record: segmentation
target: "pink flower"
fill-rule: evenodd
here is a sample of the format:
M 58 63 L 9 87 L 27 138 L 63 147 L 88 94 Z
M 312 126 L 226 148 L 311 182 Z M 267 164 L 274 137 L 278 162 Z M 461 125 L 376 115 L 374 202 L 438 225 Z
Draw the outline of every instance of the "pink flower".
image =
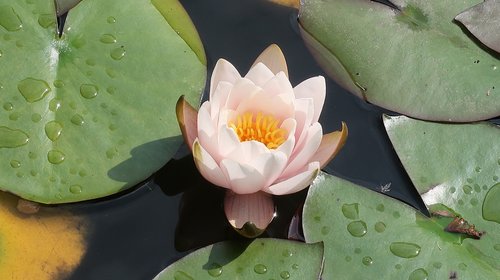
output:
M 251 237 L 257 236 L 264 231 L 272 220 L 275 212 L 272 195 L 284 195 L 298 192 L 309 186 L 322 168 L 330 161 L 343 145 L 347 136 L 347 126 L 342 122 L 342 130 L 323 135 L 322 127 L 318 121 L 324 102 L 326 91 L 325 79 L 321 76 L 311 77 L 293 88 L 289 80 L 286 62 L 280 47 L 273 44 L 263 51 L 246 75 L 242 77 L 232 64 L 223 59 L 218 60 L 211 78 L 209 99 L 202 104 L 198 112 L 181 97 L 177 104 L 177 116 L 181 130 L 187 144 L 191 148 L 196 166 L 204 178 L 216 185 L 227 189 L 224 205 L 226 216 L 230 224 L 242 234 Z

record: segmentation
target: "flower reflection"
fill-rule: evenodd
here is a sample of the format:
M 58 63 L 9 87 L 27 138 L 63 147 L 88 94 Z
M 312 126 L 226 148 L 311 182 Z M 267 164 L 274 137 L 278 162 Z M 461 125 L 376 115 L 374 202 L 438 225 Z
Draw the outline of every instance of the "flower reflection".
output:
M 318 174 L 320 169 L 327 164 L 344 144 L 347 134 L 347 126 L 342 123 L 342 130 L 323 135 L 322 127 L 318 121 L 324 102 L 326 91 L 325 79 L 321 76 L 311 77 L 293 88 L 289 80 L 286 61 L 280 48 L 275 43 L 263 51 L 246 75 L 242 77 L 233 65 L 224 59 L 220 59 L 215 66 L 211 79 L 209 99 L 202 104 L 198 112 L 181 97 L 177 104 L 177 117 L 185 140 L 192 151 L 196 166 L 205 179 L 216 185 L 227 189 L 224 204 L 226 216 L 232 227 L 246 237 L 255 237 L 262 233 L 273 219 L 275 211 L 272 195 L 285 195 L 298 192 L 309 186 Z

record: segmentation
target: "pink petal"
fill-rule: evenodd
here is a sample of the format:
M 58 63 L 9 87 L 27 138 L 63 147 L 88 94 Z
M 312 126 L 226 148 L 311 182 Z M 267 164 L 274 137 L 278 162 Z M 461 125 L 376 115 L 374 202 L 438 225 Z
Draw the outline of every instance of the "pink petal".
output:
M 219 131 L 217 149 L 222 158 L 226 158 L 227 157 L 240 147 L 241 143 L 237 135 L 232 128 L 230 128 L 226 126 L 220 126 Z
M 239 78 L 241 78 L 241 76 L 235 67 L 231 63 L 224 59 L 219 59 L 216 64 L 213 70 L 210 83 L 210 93 L 209 100 L 211 100 L 212 96 L 215 91 L 215 89 L 219 83 L 223 81 L 228 82 L 232 84 Z
M 237 194 L 229 190 L 227 190 L 224 202 L 224 208 L 227 219 L 233 228 L 240 229 L 247 223 L 251 223 L 261 230 L 265 230 L 275 216 L 275 209 L 273 200 L 271 195 L 263 192 L 259 192 L 251 194 Z
M 267 66 L 276 76 L 279 72 L 283 72 L 288 78 L 288 73 L 287 64 L 284 55 L 279 46 L 275 44 L 272 44 L 266 48 L 257 58 L 252 66 L 252 67 L 260 62 Z
M 344 145 L 348 135 L 348 129 L 346 124 L 342 122 L 342 131 L 336 131 L 323 135 L 320 146 L 314 155 L 312 156 L 311 161 L 316 161 L 320 162 L 321 169 L 328 164 L 340 150 Z
M 275 96 L 268 96 L 267 93 L 262 90 L 252 95 L 250 95 L 239 104 L 237 108 L 237 114 L 242 114 L 248 112 L 256 113 L 259 112 L 263 113 L 265 115 L 271 115 L 279 120 L 283 120 L 294 116 L 294 100 L 291 95 L 284 94 Z
M 252 82 L 261 87 L 268 81 L 272 78 L 274 77 L 274 73 L 262 63 L 258 63 L 254 66 L 253 66 L 245 76 L 245 78 L 250 79 Z
M 176 112 L 178 123 L 185 141 L 185 142 L 191 151 L 193 143 L 197 136 L 197 111 L 186 101 L 182 95 L 178 100 L 176 106 Z
M 296 98 L 295 97 L 294 90 L 287 77 L 282 71 L 275 76 L 273 77 L 263 85 L 263 89 L 269 97 L 275 96 L 280 94 L 284 94 L 288 95 L 288 98 L 292 100 Z
M 222 82 L 219 83 L 215 89 L 215 91 L 212 95 L 210 100 L 209 100 L 211 104 L 211 109 L 210 114 L 212 117 L 212 119 L 216 118 L 219 114 L 219 112 L 225 105 L 227 101 L 228 96 L 230 92 L 233 87 L 232 83 L 222 81 Z
M 220 166 L 223 173 L 228 180 L 231 186 L 230 187 L 235 193 L 242 194 L 247 194 L 254 193 L 260 191 L 264 187 L 265 179 L 262 174 L 258 173 L 260 172 L 252 166 L 240 163 L 240 162 L 225 158 L 221 161 Z
M 323 107 L 326 93 L 326 86 L 324 77 L 320 76 L 316 76 L 318 77 L 313 77 L 306 80 L 301 83 L 294 88 L 295 96 L 297 99 L 304 98 L 312 98 L 314 106 L 314 114 L 312 122 L 317 122 Z
M 306 138 L 304 141 L 304 145 L 298 150 L 294 150 L 288 165 L 283 173 L 280 178 L 286 178 L 292 176 L 299 170 L 304 166 L 310 162 L 312 157 L 316 152 L 321 143 L 322 135 L 322 128 L 319 123 L 315 123 L 308 129 Z
M 210 182 L 218 186 L 228 188 L 230 186 L 225 176 L 215 161 L 210 154 L 208 154 L 206 150 L 200 145 L 197 139 L 193 142 L 193 155 L 196 166 L 199 171 L 204 178 Z
M 297 120 L 289 118 L 291 119 L 285 119 L 285 120 L 280 127 L 280 128 L 285 129 L 288 133 L 288 137 L 286 141 L 279 146 L 276 150 L 283 152 L 287 157 L 288 158 L 291 156 L 293 149 L 295 145 L 295 137 L 296 121 Z
M 313 117 L 314 107 L 312 99 L 296 99 L 295 102 L 295 118 L 297 122 L 297 126 L 295 134 L 296 138 L 296 146 L 299 147 L 303 146 L 303 143 L 307 133 L 307 129 L 311 126 Z
M 275 184 L 262 190 L 266 192 L 275 195 L 284 195 L 298 192 L 309 186 L 319 173 L 320 169 L 319 162 L 311 162 L 304 171 L 300 172 L 296 175 L 285 180 Z
M 226 103 L 224 107 L 227 109 L 237 110 L 235 109 L 241 104 L 243 100 L 250 98 L 258 92 L 262 91 L 262 89 L 254 84 L 251 80 L 244 78 L 237 80 L 228 96 Z
M 209 112 L 211 111 L 211 103 L 206 100 L 201 106 L 198 112 L 197 120 L 198 124 L 198 130 L 197 132 L 198 140 L 205 150 L 214 157 L 217 162 L 219 161 L 217 156 L 218 152 L 217 137 L 217 131 L 214 122 L 213 122 Z

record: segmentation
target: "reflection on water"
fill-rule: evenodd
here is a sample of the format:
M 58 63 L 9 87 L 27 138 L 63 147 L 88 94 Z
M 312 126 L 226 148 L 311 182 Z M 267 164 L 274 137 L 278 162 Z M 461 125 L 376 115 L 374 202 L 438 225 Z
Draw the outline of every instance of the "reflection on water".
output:
M 164 268 L 192 250 L 218 241 L 242 238 L 226 222 L 222 206 L 224 191 L 206 182 L 198 173 L 189 154 L 185 157 L 171 161 L 153 176 L 135 188 L 114 196 L 90 202 L 61 206 L 87 217 L 92 225 L 88 238 L 88 248 L 81 264 L 69 279 L 151 279 Z M 277 43 L 282 48 L 288 63 L 292 85 L 313 76 L 326 75 L 318 66 L 304 45 L 297 31 L 296 10 L 263 0 L 234 1 L 230 0 L 183 0 L 182 2 L 198 29 L 207 54 L 209 76 L 215 62 L 220 58 L 226 58 L 243 73 L 247 72 L 255 57 L 271 43 Z M 325 132 L 338 131 L 343 120 L 349 127 L 349 137 L 343 149 L 327 167 L 325 171 L 379 191 L 381 186 L 391 183 L 391 190 L 387 193 L 425 211 L 425 207 L 420 201 L 389 142 L 381 120 L 381 113 L 391 113 L 364 102 L 341 88 L 328 78 L 325 106 L 320 121 Z M 294 221 L 290 233 L 294 239 L 300 239 L 300 207 L 306 195 L 306 190 L 293 195 L 276 197 L 278 216 L 270 225 L 263 237 L 287 238 L 289 231 L 289 223 Z

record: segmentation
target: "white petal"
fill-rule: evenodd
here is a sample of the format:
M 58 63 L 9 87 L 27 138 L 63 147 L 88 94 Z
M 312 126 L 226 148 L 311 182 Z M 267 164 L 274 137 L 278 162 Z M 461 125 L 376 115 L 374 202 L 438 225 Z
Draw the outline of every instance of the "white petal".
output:
M 314 105 L 314 114 L 312 122 L 317 122 L 318 120 L 324 104 L 326 92 L 326 86 L 324 77 L 320 76 L 316 76 L 318 77 L 313 77 L 306 80 L 301 83 L 294 88 L 295 95 L 297 99 L 302 98 L 312 98 Z
M 254 84 L 250 79 L 242 78 L 237 80 L 228 96 L 226 103 L 224 107 L 227 109 L 237 110 L 235 109 L 246 99 L 250 98 L 258 92 L 262 91 L 262 89 Z
M 251 194 L 237 194 L 228 190 L 225 197 L 224 204 L 224 208 L 227 219 L 233 228 L 240 229 L 248 222 L 253 223 L 258 229 L 265 230 L 274 217 L 275 210 L 272 196 L 263 192 L 259 192 Z
M 322 136 L 322 126 L 318 123 L 316 123 L 308 129 L 306 138 L 303 146 L 294 150 L 289 161 L 289 163 L 282 175 L 280 179 L 292 176 L 299 170 L 304 166 L 309 163 L 312 157 L 315 153 L 319 147 L 321 142 Z
M 236 193 L 241 194 L 245 194 L 254 193 L 258 191 L 263 187 L 264 179 L 262 175 L 254 168 L 252 166 L 246 165 L 230 159 L 223 159 L 220 164 L 222 171 L 227 178 L 230 183 L 231 187 L 230 188 Z
M 263 85 L 263 89 L 269 97 L 275 96 L 280 94 L 284 94 L 288 95 L 291 100 L 295 99 L 294 89 L 293 88 L 285 74 L 283 72 L 279 72 L 276 76 L 273 77 Z
M 210 154 L 202 147 L 197 138 L 193 144 L 193 157 L 197 168 L 200 172 L 203 177 L 211 183 L 221 187 L 229 188 L 230 186 L 228 181 L 220 168 Z
M 218 141 L 217 136 L 215 124 L 213 122 L 209 113 L 210 111 L 211 103 L 207 101 L 203 103 L 198 112 L 197 119 L 198 127 L 197 132 L 198 140 L 200 144 L 217 162 L 220 160 L 220 156 L 218 154 L 218 149 L 217 145 Z
M 239 145 L 231 153 L 226 155 L 226 158 L 236 161 L 243 164 L 250 164 L 251 161 L 263 154 L 269 153 L 269 149 L 262 143 L 257 141 L 245 141 L 243 142 L 239 142 Z
M 233 83 L 224 82 L 220 82 L 217 86 L 214 95 L 213 93 L 210 100 L 211 106 L 211 115 L 214 120 L 219 114 L 219 111 L 224 107 L 227 101 L 228 96 L 230 92 L 233 87 Z
M 290 157 L 292 152 L 295 145 L 295 138 L 296 120 L 291 118 L 285 120 L 280 127 L 288 132 L 288 137 L 286 141 L 279 146 L 276 150 L 283 152 L 287 157 L 288 158 Z
M 224 59 L 219 59 L 216 64 L 213 71 L 211 78 L 210 87 L 210 93 L 209 100 L 211 100 L 216 87 L 222 81 L 228 82 L 232 84 L 239 78 L 241 78 L 241 76 L 235 67 L 231 63 Z
M 297 127 L 295 132 L 296 142 L 296 146 L 299 147 L 303 146 L 304 140 L 307 134 L 307 130 L 312 124 L 313 113 L 314 107 L 312 99 L 296 99 L 295 102 L 295 118 L 297 122 Z
M 222 126 L 219 128 L 218 143 L 218 151 L 222 158 L 225 158 L 239 148 L 240 144 L 241 144 L 239 139 L 233 129 L 226 126 Z
M 261 87 L 274 76 L 274 73 L 262 63 L 258 63 L 254 66 L 253 66 L 245 76 L 245 78 L 250 79 L 252 82 Z
M 237 110 L 237 114 L 242 114 L 248 112 L 256 113 L 259 112 L 265 115 L 271 115 L 275 118 L 279 120 L 283 120 L 294 116 L 295 109 L 294 106 L 294 99 L 288 97 L 291 96 L 284 94 L 270 97 L 262 90 L 243 100 L 238 106 L 236 110 Z
M 309 186 L 319 173 L 320 169 L 319 162 L 311 162 L 307 167 L 307 169 L 299 173 L 292 177 L 271 186 L 268 188 L 262 190 L 266 192 L 275 195 L 284 195 L 298 192 Z

